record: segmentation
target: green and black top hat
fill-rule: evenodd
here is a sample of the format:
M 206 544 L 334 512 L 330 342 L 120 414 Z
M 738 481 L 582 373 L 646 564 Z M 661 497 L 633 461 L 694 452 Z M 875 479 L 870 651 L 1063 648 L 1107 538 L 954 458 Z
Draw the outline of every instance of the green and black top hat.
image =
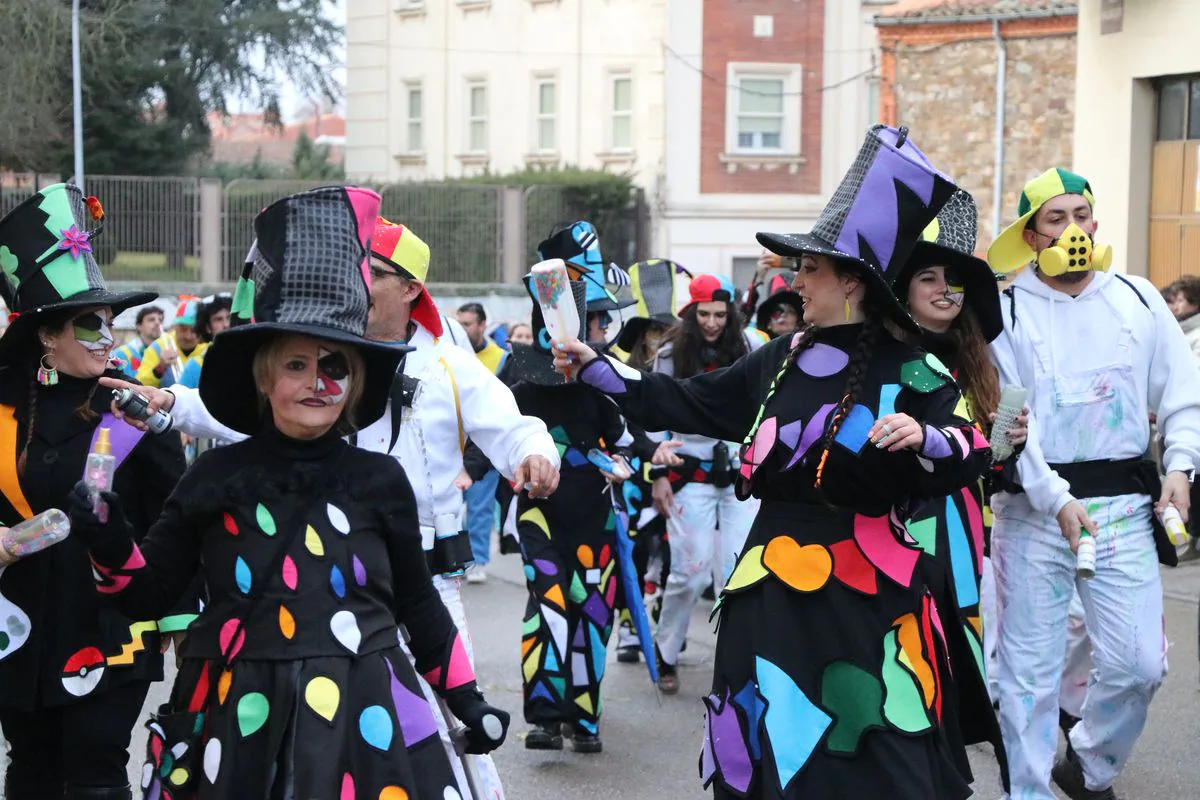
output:
M 91 242 L 103 227 L 103 211 L 99 201 L 92 197 L 85 198 L 76 185 L 56 184 L 41 190 L 15 208 L 0 221 L 0 293 L 10 311 L 10 326 L 0 341 L 0 366 L 10 365 L 22 358 L 36 362 L 36 347 L 32 339 L 39 323 L 49 312 L 93 306 L 110 306 L 114 314 L 155 299 L 157 294 L 150 292 L 115 292 L 108 289 L 95 259 Z

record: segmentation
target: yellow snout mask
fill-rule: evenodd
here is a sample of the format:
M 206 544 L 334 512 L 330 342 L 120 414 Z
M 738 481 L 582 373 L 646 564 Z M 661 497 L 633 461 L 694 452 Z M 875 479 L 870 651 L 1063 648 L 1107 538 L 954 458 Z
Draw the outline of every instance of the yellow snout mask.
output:
M 1038 255 L 1037 264 L 1043 274 L 1053 277 L 1069 272 L 1082 272 L 1092 270 L 1103 272 L 1108 270 L 1112 261 L 1112 248 L 1107 245 L 1097 245 L 1076 223 L 1071 223 L 1063 232 L 1052 247 L 1045 249 Z

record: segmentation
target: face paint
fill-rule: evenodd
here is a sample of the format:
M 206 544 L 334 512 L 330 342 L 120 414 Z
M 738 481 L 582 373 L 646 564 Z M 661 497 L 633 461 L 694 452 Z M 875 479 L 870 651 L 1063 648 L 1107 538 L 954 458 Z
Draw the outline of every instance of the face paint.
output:
M 349 379 L 349 365 L 348 360 L 343 352 L 330 351 L 318 347 L 317 374 L 314 396 L 326 399 L 332 405 L 340 404 L 345 400 Z
M 99 311 L 77 317 L 73 322 L 75 339 L 87 349 L 91 351 L 102 351 L 111 347 L 114 343 L 114 338 L 108 320 Z
M 965 287 L 954 283 L 948 283 L 946 290 L 944 295 L 945 299 L 956 306 L 962 306 L 965 292 Z

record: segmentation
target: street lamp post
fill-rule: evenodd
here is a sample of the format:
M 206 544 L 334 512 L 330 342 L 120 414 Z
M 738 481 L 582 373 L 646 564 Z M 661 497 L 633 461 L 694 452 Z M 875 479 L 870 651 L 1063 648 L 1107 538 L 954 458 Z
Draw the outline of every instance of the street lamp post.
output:
M 82 82 L 80 58 L 80 0 L 73 0 L 72 7 L 72 47 L 73 93 L 74 147 L 74 175 L 75 183 L 83 192 L 84 184 L 83 139 L 82 106 Z

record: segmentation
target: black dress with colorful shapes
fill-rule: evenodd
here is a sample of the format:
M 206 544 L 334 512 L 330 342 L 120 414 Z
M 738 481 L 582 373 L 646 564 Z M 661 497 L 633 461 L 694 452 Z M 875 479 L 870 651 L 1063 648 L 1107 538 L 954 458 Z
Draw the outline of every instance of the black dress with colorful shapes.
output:
M 623 435 L 624 425 L 615 404 L 581 385 L 547 387 L 521 382 L 512 388 L 521 413 L 542 419 L 559 448 L 562 464 L 559 488 L 550 498 L 532 499 L 525 492 L 518 497 L 517 521 L 529 597 L 523 625 L 522 664 L 525 721 L 535 724 L 570 723 L 596 735 L 601 713 L 600 689 L 619 587 L 615 534 L 615 516 L 605 477 L 585 457 L 590 448 L 613 446 Z
M 960 394 L 941 361 L 885 336 L 875 347 L 859 382 L 858 400 L 841 426 L 827 457 L 822 490 L 814 489 L 822 438 L 847 382 L 847 368 L 862 326 L 847 325 L 819 331 L 810 346 L 791 356 L 791 337 L 777 339 L 724 369 L 682 381 L 616 371 L 598 360 L 581 370 L 580 379 L 615 398 L 629 417 L 651 429 L 667 428 L 729 440 L 741 440 L 762 414 L 755 438 L 743 457 L 743 475 L 762 504 L 738 563 L 722 593 L 712 695 L 707 698 L 706 734 L 700 763 L 702 778 L 718 798 L 888 797 L 892 800 L 956 800 L 971 794 L 941 728 L 947 637 L 961 637 L 962 631 L 947 631 L 917 566 L 925 554 L 903 530 L 908 507 L 919 499 L 949 495 L 976 480 L 989 461 L 986 440 L 967 420 L 954 416 Z M 878 416 L 904 412 L 926 425 L 923 451 L 888 453 L 869 444 L 868 431 Z M 762 403 L 778 375 L 777 390 L 763 409 Z
M 402 469 L 393 458 L 352 448 L 333 434 L 306 443 L 285 437 L 270 426 L 245 442 L 206 452 L 196 461 L 139 548 L 124 540 L 91 545 L 100 585 L 128 614 L 152 614 L 170 603 L 199 567 L 206 578 L 211 602 L 188 632 L 169 710 L 181 716 L 203 710 L 201 753 L 179 752 L 174 732 L 151 724 L 150 757 L 142 779 L 147 798 L 378 798 L 420 800 L 457 798 L 456 784 L 416 674 L 398 644 L 398 621 L 406 627 L 417 667 L 438 691 L 474 687 L 474 678 L 454 625 L 434 588 L 422 550 L 413 495 Z M 262 592 L 238 636 L 239 623 L 257 592 Z M 233 659 L 228 671 L 221 671 L 225 651 Z M 277 548 L 290 541 L 282 559 Z

